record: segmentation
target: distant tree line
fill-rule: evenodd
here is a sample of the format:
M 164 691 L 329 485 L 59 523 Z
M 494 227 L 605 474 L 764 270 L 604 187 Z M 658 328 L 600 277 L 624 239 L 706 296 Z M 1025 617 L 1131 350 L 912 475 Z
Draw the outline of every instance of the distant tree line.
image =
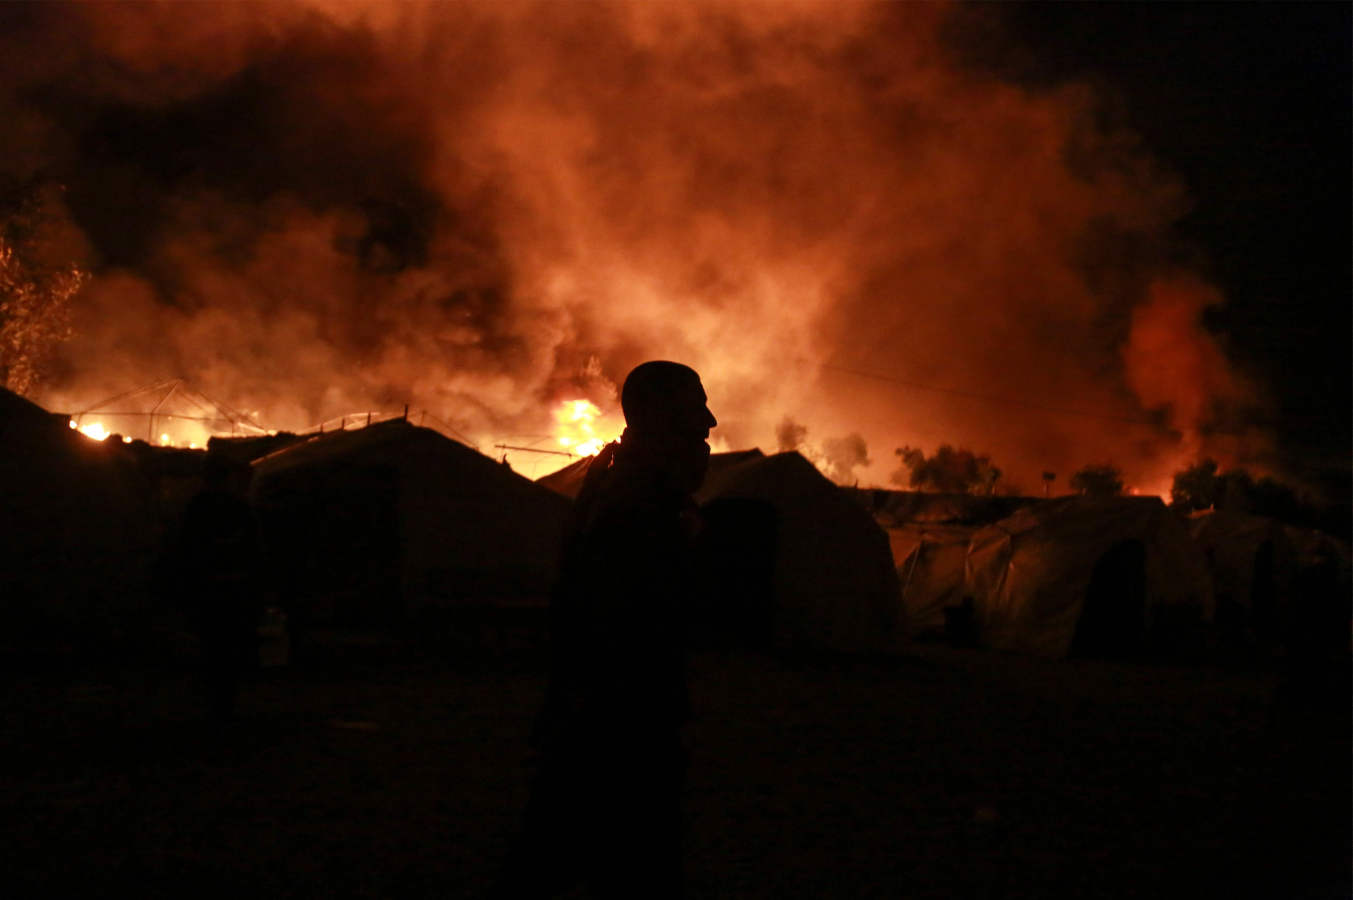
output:
M 890 476 L 894 483 L 915 489 L 947 493 L 977 493 L 994 494 L 1002 473 L 986 454 L 979 454 L 965 448 L 943 444 L 929 458 L 922 450 L 908 446 L 896 449 L 895 454 L 900 458 L 900 468 Z
M 1303 495 L 1290 485 L 1269 476 L 1256 477 L 1242 467 L 1222 471 L 1214 459 L 1204 459 L 1175 473 L 1171 489 L 1171 507 L 1184 512 L 1213 509 L 1243 512 L 1264 516 L 1299 526 L 1321 529 L 1345 538 L 1349 537 L 1350 521 L 1348 504 L 1326 504 Z
M 1221 471 L 1216 460 L 1204 459 L 1174 473 L 1169 502 L 1171 508 L 1183 514 L 1209 509 L 1245 512 L 1304 527 L 1317 528 L 1347 538 L 1353 523 L 1347 504 L 1329 505 L 1304 496 L 1290 485 L 1269 476 L 1256 477 L 1242 467 Z M 894 451 L 901 465 L 889 478 L 897 485 L 914 490 L 953 493 L 995 494 L 1003 474 L 988 455 L 944 443 L 931 456 L 914 447 L 904 446 Z M 1083 466 L 1069 477 L 1067 484 L 1078 495 L 1104 497 L 1122 495 L 1127 488 L 1123 472 L 1117 465 L 1106 461 Z M 1057 474 L 1043 471 L 1044 494 L 1049 493 Z M 1018 491 L 1012 485 L 1002 485 L 1003 493 Z
M 1348 538 L 1350 522 L 1348 505 L 1330 505 L 1302 495 L 1297 489 L 1270 476 L 1256 477 L 1246 469 L 1237 467 L 1223 471 L 1214 459 L 1203 459 L 1174 473 L 1170 494 L 1169 507 L 1183 514 L 1212 509 L 1240 512 L 1263 516 L 1293 525 L 1319 529 Z M 1111 496 L 1123 493 L 1124 483 L 1121 471 L 1110 462 L 1083 467 L 1071 476 L 1068 484 L 1079 494 L 1092 496 Z
M 1125 484 L 1121 470 L 1111 463 L 1105 462 L 1086 466 L 1073 473 L 1068 482 L 1071 488 L 1078 493 L 1087 496 L 1117 496 L 1124 492 Z

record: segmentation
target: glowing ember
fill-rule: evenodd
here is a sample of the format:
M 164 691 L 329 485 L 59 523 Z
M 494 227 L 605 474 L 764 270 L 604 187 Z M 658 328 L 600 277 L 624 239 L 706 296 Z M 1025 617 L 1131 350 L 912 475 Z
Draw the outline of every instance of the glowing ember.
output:
M 1127 495 L 1137 497 L 1157 497 L 1168 504 L 1171 498 L 1172 481 L 1168 479 L 1153 485 L 1143 486 L 1130 486 L 1126 488 Z
M 111 434 L 106 429 L 101 422 L 96 422 L 86 425 L 79 425 L 75 419 L 71 419 L 69 423 L 71 428 L 76 430 L 88 437 L 97 441 L 103 441 Z
M 1171 492 L 1173 484 L 1172 479 L 1167 479 L 1152 485 L 1141 488 L 1139 492 L 1143 495 L 1159 497 L 1164 502 L 1168 504 L 1171 499 Z
M 558 430 L 557 440 L 560 447 L 580 456 L 591 456 L 596 454 L 611 440 L 618 436 L 617 430 L 606 427 L 601 420 L 601 410 L 587 399 L 564 401 L 555 413 Z

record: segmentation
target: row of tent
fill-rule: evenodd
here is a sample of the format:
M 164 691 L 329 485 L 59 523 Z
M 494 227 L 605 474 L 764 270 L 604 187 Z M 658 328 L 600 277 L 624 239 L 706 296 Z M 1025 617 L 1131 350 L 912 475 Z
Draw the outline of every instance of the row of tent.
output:
M 1284 624 L 1304 601 L 1348 603 L 1350 556 L 1347 544 L 1325 534 L 1242 513 L 1206 511 L 1183 519 L 1155 498 L 1122 497 L 1108 498 L 1070 497 L 1030 504 L 1004 519 L 988 524 L 898 523 L 886 528 L 900 580 L 900 596 L 910 638 L 917 639 L 952 631 L 955 609 L 970 613 L 977 640 L 983 646 L 1047 656 L 1133 653 L 1152 643 L 1201 638 L 1205 627 L 1221 628 L 1214 636 L 1236 645 L 1272 645 L 1281 642 Z
M 911 636 L 919 637 L 947 627 L 946 614 L 966 605 L 978 642 L 984 646 L 1044 656 L 1129 654 L 1144 647 L 1149 636 L 1182 637 L 1181 630 L 1204 625 L 1211 617 L 1215 599 L 1204 558 L 1188 535 L 1184 524 L 1156 498 L 1099 498 L 1069 497 L 1024 507 L 1005 519 L 984 526 L 904 525 L 888 529 L 901 581 L 901 601 Z
M 968 615 L 978 644 L 1053 657 L 1116 643 L 1131 646 L 1167 626 L 1202 627 L 1229 610 L 1253 626 L 1290 594 L 1306 560 L 1335 554 L 1346 579 L 1348 548 L 1329 538 L 1221 515 L 1182 521 L 1155 499 L 980 500 L 840 489 L 798 454 L 716 453 L 697 499 L 705 511 L 709 601 L 700 618 L 712 628 L 783 646 L 858 652 L 893 652 Z M 558 567 L 558 550 L 588 459 L 534 482 L 436 431 L 393 419 L 344 432 L 212 442 L 212 451 L 249 465 L 249 499 L 258 520 L 270 587 L 284 605 L 301 607 L 316 621 L 369 625 L 448 608 L 543 607 Z M 203 453 L 87 440 L 55 416 L 12 394 L 0 394 L 0 439 L 7 447 L 0 479 L 7 501 L 0 515 L 5 607 L 34 617 L 106 624 L 153 603 L 156 561 L 171 551 L 182 510 L 201 483 Z M 190 582 L 169 587 L 190 594 Z
M 745 452 L 713 455 L 709 474 L 697 497 L 705 512 L 715 616 L 758 622 L 774 644 L 850 652 L 892 652 L 915 640 L 944 637 L 989 648 L 1047 657 L 1136 655 L 1152 649 L 1186 653 L 1200 648 L 1220 625 L 1223 640 L 1263 645 L 1280 642 L 1282 625 L 1303 592 L 1321 591 L 1320 602 L 1349 604 L 1349 545 L 1327 535 L 1240 513 L 1210 512 L 1182 518 L 1154 497 L 995 498 L 841 489 L 830 482 L 799 454 Z M 583 460 L 540 481 L 567 496 L 575 495 L 588 465 Z M 1308 577 L 1315 571 L 1325 571 L 1325 582 Z
M 906 640 L 898 602 L 897 576 L 886 536 L 867 511 L 795 451 L 766 456 L 757 450 L 712 455 L 705 482 L 695 496 L 704 514 L 703 552 L 706 605 L 699 617 L 707 630 L 788 648 L 876 652 L 897 649 Z M 589 461 L 581 460 L 539 482 L 568 497 L 576 496 Z
M 67 419 L 0 389 L 0 496 L 0 604 L 11 626 L 0 644 L 13 650 L 35 642 L 88 644 L 140 629 L 159 612 L 189 603 L 198 585 L 174 560 L 186 508 L 203 486 L 208 455 L 232 460 L 248 474 L 248 498 L 258 524 L 260 585 L 273 603 L 304 611 L 307 621 L 360 625 L 396 620 L 427 605 L 540 603 L 552 582 L 570 501 L 442 434 L 399 419 L 325 434 L 213 440 L 209 452 L 156 447 L 143 441 L 91 440 L 70 427 Z
M 6 623 L 0 646 L 15 651 L 41 643 L 57 629 L 98 635 L 117 634 L 130 615 L 146 606 L 147 579 L 156 555 L 155 519 L 138 465 L 128 451 L 94 442 L 70 428 L 65 420 L 10 392 L 0 389 L 0 550 L 0 596 Z

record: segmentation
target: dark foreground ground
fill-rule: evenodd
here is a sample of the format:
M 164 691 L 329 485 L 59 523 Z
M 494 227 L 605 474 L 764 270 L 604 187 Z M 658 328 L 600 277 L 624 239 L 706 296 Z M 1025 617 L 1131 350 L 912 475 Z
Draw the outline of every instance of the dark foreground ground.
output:
M 692 682 L 697 707 L 688 795 L 690 896 L 698 898 L 1011 897 L 1349 897 L 1350 757 L 1348 720 L 1272 724 L 1272 673 L 1163 665 L 1040 661 L 983 652 L 920 647 L 892 661 L 790 661 L 749 654 L 707 653 L 694 659 Z M 6 896 L 473 898 L 484 895 L 526 798 L 529 727 L 545 688 L 542 668 L 530 650 L 472 660 L 390 642 L 339 640 L 334 636 L 303 666 L 263 671 L 242 697 L 240 722 L 221 737 L 204 725 L 183 669 L 57 671 L 11 665 L 0 727 L 0 862 Z

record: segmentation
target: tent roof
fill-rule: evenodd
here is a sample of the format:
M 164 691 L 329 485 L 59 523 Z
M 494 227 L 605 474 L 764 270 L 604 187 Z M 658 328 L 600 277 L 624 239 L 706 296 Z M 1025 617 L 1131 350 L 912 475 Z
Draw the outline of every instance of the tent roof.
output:
M 714 455 L 704 482 L 695 497 L 701 504 L 718 497 L 743 497 L 753 499 L 800 499 L 811 496 L 831 497 L 834 505 L 839 500 L 850 501 L 843 490 L 827 479 L 799 453 L 793 451 L 766 456 L 758 449 L 734 453 Z
M 254 461 L 308 439 L 308 435 L 285 432 L 269 435 L 243 436 L 212 436 L 207 443 L 207 452 L 218 453 L 242 463 Z
M 469 465 L 483 466 L 487 472 L 507 469 L 475 450 L 429 429 L 413 425 L 402 419 L 393 419 L 362 427 L 306 435 L 253 460 L 252 464 L 260 475 L 268 476 L 294 468 L 319 465 L 351 458 L 383 454 L 397 447 L 426 441 Z
M 1166 606 L 1193 606 L 1205 620 L 1211 614 L 1212 586 L 1201 551 L 1188 535 L 1183 522 L 1156 497 L 1067 497 L 1023 508 L 1011 516 L 979 530 L 971 540 L 968 553 L 968 589 L 977 600 L 985 645 L 1055 657 L 1064 656 L 1070 647 L 1096 565 L 1108 550 L 1126 541 L 1139 541 L 1146 552 L 1146 601 L 1148 610 Z
M 869 514 L 796 451 L 765 456 L 760 451 L 727 455 L 727 465 L 713 467 L 695 499 L 706 505 L 721 499 L 756 500 L 773 507 L 778 517 L 776 567 L 777 626 L 782 638 L 799 645 L 841 651 L 885 651 L 897 649 L 903 637 L 896 574 L 886 535 Z
M 398 419 L 376 423 L 361 428 L 316 434 L 255 460 L 252 464 L 258 481 L 265 483 L 297 473 L 350 464 L 390 465 L 403 470 L 422 470 L 442 483 L 456 483 L 459 496 L 518 494 L 554 498 L 552 494 L 500 463 L 436 431 Z
M 582 483 L 588 469 L 594 457 L 581 458 L 554 472 L 536 479 L 536 483 L 570 499 L 575 498 L 581 489 Z
M 5 464 L 0 466 L 0 554 L 4 555 L 7 588 L 0 592 L 0 604 L 34 604 L 32 608 L 89 621 L 103 617 L 110 621 L 129 605 L 144 599 L 144 585 L 154 541 L 153 518 L 132 450 L 119 442 L 97 442 L 70 428 L 64 416 L 55 415 L 9 391 L 0 389 L 0 437 L 6 448 Z
M 994 496 L 954 493 L 936 493 L 874 489 L 845 489 L 886 527 L 908 523 L 958 523 L 972 525 L 988 524 L 1010 515 L 1020 508 L 1043 502 L 1042 498 Z
M 49 412 L 40 406 L 19 395 L 4 388 L 0 388 L 0 435 L 12 427 L 47 427 L 60 424 L 62 417 Z
M 394 541 L 403 602 L 415 606 L 512 598 L 535 601 L 545 596 L 553 581 L 570 501 L 513 472 L 509 467 L 433 430 L 410 424 L 400 419 L 314 436 L 255 461 L 252 495 L 262 520 L 289 555 L 333 564 L 361 563 L 363 553 L 379 562 L 383 539 Z M 293 522 L 309 523 L 297 534 Z
M 366 427 L 312 434 L 297 442 L 273 451 L 253 460 L 253 464 L 258 472 L 271 474 L 295 467 L 316 464 L 364 452 L 393 442 L 406 441 L 415 432 L 420 430 L 401 419 L 377 423 Z
M 1093 536 L 1085 527 L 1091 523 L 1100 531 L 1130 531 L 1156 519 L 1173 515 L 1159 498 L 1152 496 L 1121 496 L 1107 497 L 1071 496 L 1051 500 L 1021 508 L 990 526 L 1011 535 L 1016 535 L 1035 530 L 1053 530 L 1073 538 L 1079 534 L 1086 540 Z
M 0 435 L 14 458 L 12 464 L 4 469 L 10 473 L 67 471 L 74 467 L 86 472 L 95 467 L 113 472 L 116 468 L 120 480 L 135 466 L 132 450 L 120 442 L 94 440 L 71 428 L 67 416 L 51 412 L 8 390 L 0 389 Z
M 594 457 L 584 457 L 555 472 L 537 479 L 536 483 L 569 498 L 576 498 L 588 469 Z M 708 471 L 706 475 L 706 483 L 723 471 L 751 460 L 763 458 L 764 454 L 758 449 L 754 448 L 746 450 L 711 454 Z

